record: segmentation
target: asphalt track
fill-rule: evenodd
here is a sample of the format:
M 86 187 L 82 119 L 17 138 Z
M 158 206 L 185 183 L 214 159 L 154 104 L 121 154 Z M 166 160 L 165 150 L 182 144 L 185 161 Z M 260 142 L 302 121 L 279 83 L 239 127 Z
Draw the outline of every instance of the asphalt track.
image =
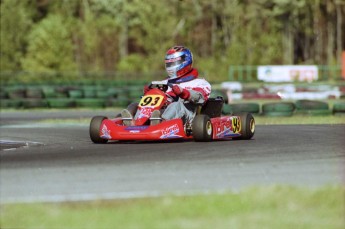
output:
M 89 138 L 87 125 L 69 125 L 65 123 L 41 125 L 34 124 L 40 119 L 69 118 L 89 118 L 103 112 L 95 111 L 38 112 L 1 112 L 0 140 L 19 141 L 18 148 L 12 149 L 11 145 L 2 143 L 0 153 L 0 203 L 46 201 L 84 200 L 139 197 L 166 194 L 186 194 L 231 191 L 236 191 L 248 186 L 286 184 L 313 187 L 324 185 L 345 184 L 345 125 L 287 125 L 257 126 L 254 138 L 248 141 L 221 141 L 205 143 L 197 143 L 192 141 L 163 143 L 147 142 L 115 142 L 103 145 L 92 144 Z M 113 111 L 107 111 L 106 115 L 111 115 Z

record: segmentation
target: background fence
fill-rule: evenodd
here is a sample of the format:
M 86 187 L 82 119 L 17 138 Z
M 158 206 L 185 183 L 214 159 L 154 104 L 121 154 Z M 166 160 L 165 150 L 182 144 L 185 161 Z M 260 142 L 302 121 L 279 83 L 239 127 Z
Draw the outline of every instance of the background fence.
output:
M 143 86 L 153 80 L 162 79 L 166 72 L 140 73 L 108 72 L 104 73 L 91 72 L 77 73 L 73 72 L 53 73 L 46 74 L 30 72 L 0 72 L 1 77 L 0 96 L 1 101 L 0 108 L 32 108 L 47 107 L 52 108 L 75 107 L 111 107 L 118 106 L 123 107 L 127 106 L 130 102 L 138 100 L 142 94 Z M 247 66 L 230 66 L 228 76 L 225 76 L 217 82 L 211 82 L 212 86 L 213 96 L 221 95 L 226 98 L 225 92 L 221 90 L 220 83 L 226 81 L 237 81 L 242 82 L 249 87 L 247 89 L 244 85 L 243 93 L 250 92 L 250 96 L 257 96 L 259 90 L 262 85 L 257 78 L 257 66 L 245 65 Z M 324 85 L 328 84 L 332 85 L 341 86 L 341 91 L 344 95 L 345 82 L 341 77 L 341 66 L 318 66 L 319 74 L 318 81 L 309 85 Z M 299 82 L 300 85 L 306 82 Z M 274 98 L 278 97 L 275 93 Z

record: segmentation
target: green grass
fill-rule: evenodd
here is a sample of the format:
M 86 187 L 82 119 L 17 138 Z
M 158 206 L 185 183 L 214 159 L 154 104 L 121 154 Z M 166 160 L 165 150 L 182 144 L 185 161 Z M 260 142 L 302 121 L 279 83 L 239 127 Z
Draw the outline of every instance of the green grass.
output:
M 345 124 L 345 115 L 338 115 L 340 116 L 335 115 L 319 116 L 298 115 L 294 115 L 290 117 L 269 117 L 260 115 L 256 115 L 254 114 L 255 121 L 257 125 L 283 125 L 302 124 L 300 125 L 307 124 Z
M 204 229 L 215 228 L 241 228 L 246 229 L 255 228 L 326 228 L 331 229 L 344 228 L 345 224 L 344 219 L 345 212 L 344 207 L 344 187 L 325 187 L 314 189 L 285 186 L 273 186 L 271 187 L 264 187 L 248 188 L 238 193 L 229 192 L 221 194 L 217 194 L 186 196 L 167 196 L 152 198 L 83 202 L 78 203 L 32 204 L 13 204 L 1 205 L 1 228 L 79 228 L 119 228 L 123 229 L 130 228 L 146 228 L 150 229 L 159 228 L 167 229 L 172 228 Z

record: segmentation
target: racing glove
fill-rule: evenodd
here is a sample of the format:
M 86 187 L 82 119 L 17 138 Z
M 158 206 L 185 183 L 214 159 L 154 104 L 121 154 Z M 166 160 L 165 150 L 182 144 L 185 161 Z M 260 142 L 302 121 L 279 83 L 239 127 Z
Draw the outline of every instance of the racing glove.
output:
M 178 96 L 183 99 L 186 100 L 188 100 L 190 97 L 190 92 L 186 89 L 182 88 L 179 86 L 175 84 L 176 85 L 173 85 L 171 86 L 172 90 L 176 96 Z

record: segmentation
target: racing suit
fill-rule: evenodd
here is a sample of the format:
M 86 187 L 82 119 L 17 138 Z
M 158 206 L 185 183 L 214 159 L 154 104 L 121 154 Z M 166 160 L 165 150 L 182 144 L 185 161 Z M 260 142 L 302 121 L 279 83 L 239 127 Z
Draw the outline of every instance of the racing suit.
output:
M 197 69 L 192 69 L 192 71 L 185 75 L 179 78 L 162 81 L 170 85 L 178 85 L 182 89 L 188 90 L 189 94 L 188 98 L 183 99 L 174 93 L 171 87 L 169 87 L 166 93 L 171 97 L 170 100 L 171 102 L 164 111 L 161 116 L 165 120 L 169 120 L 177 118 L 182 118 L 186 122 L 191 123 L 195 116 L 197 106 L 205 103 L 208 99 L 210 95 L 211 91 L 211 85 L 204 79 L 198 78 L 198 73 Z

